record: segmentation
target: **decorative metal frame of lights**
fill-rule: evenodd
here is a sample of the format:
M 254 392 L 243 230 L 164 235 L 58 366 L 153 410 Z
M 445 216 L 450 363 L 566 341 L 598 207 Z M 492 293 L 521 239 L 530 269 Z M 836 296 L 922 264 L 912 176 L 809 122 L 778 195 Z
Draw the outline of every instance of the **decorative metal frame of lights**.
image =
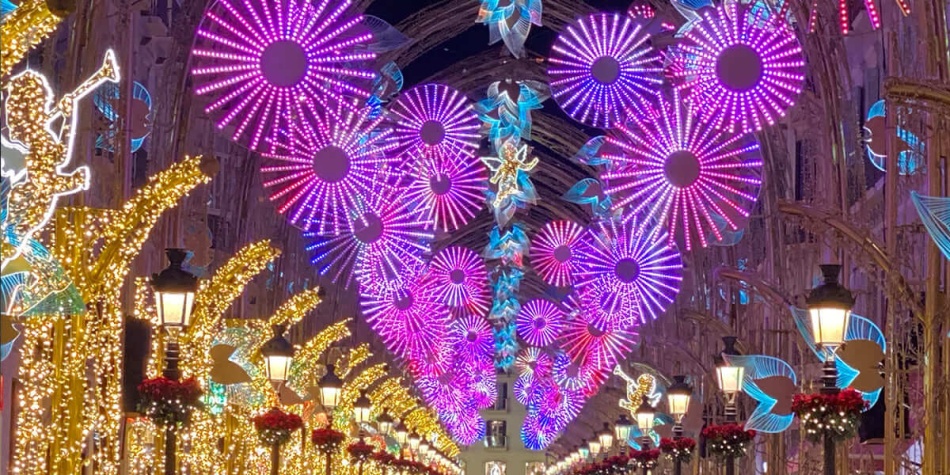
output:
M 478 254 L 467 248 L 456 246 L 452 246 L 439 251 L 429 264 L 428 271 L 430 276 L 439 290 L 443 303 L 450 307 L 458 309 L 466 309 L 481 316 L 488 310 L 490 299 L 487 286 L 488 282 L 488 273 L 483 260 Z
M 273 188 L 269 199 L 281 202 L 277 209 L 281 213 L 286 213 L 290 223 L 318 233 L 340 233 L 342 228 L 348 224 L 347 213 L 358 207 L 360 198 L 388 185 L 392 179 L 379 169 L 388 166 L 396 166 L 398 158 L 386 154 L 396 148 L 397 143 L 390 139 L 391 131 L 378 129 L 384 118 L 368 119 L 372 109 L 367 107 L 354 111 L 341 101 L 335 101 L 332 106 L 319 110 L 316 122 L 301 121 L 275 143 L 273 153 L 264 155 L 271 163 L 260 170 L 265 177 L 277 175 L 262 182 L 265 188 Z
M 532 123 L 531 110 L 543 108 L 542 103 L 551 95 L 548 86 L 542 82 L 529 80 L 516 81 L 508 79 L 491 83 L 486 92 L 486 97 L 476 103 L 475 108 L 483 125 L 483 134 L 487 136 L 496 151 L 500 150 L 504 142 L 510 140 L 517 142 L 530 139 Z
M 473 157 L 478 147 L 480 122 L 471 104 L 465 96 L 455 89 L 439 84 L 430 83 L 414 87 L 402 93 L 390 108 L 394 121 L 394 135 L 400 146 L 401 154 L 409 161 L 421 158 L 444 157 L 448 156 Z
M 838 22 L 842 34 L 849 34 L 851 25 L 849 7 L 849 0 L 837 0 Z M 874 0 L 864 0 L 865 8 L 873 30 L 878 30 L 881 26 L 881 19 Z M 817 27 L 818 9 L 818 0 L 813 0 L 809 17 L 809 32 L 814 33 Z M 894 0 L 903 16 L 908 16 L 911 11 L 909 3 L 905 0 Z
M 532 243 L 531 254 L 531 261 L 534 269 L 548 284 L 560 287 L 565 287 L 573 284 L 573 277 L 578 265 L 577 254 L 580 248 L 586 244 L 586 230 L 575 222 L 564 220 L 547 222 L 542 229 L 535 237 Z
M 675 67 L 669 73 L 680 81 L 676 89 L 689 91 L 688 99 L 714 127 L 733 132 L 753 132 L 773 124 L 778 117 L 783 117 L 803 89 L 805 60 L 803 52 L 794 31 L 771 22 L 757 22 L 758 15 L 747 6 L 736 3 L 729 3 L 702 12 L 703 20 L 688 31 L 674 56 Z
M 601 174 L 605 193 L 611 196 L 613 209 L 624 209 L 628 220 L 639 216 L 646 222 L 658 221 L 666 228 L 668 245 L 673 246 L 675 241 L 681 241 L 687 250 L 691 250 L 696 237 L 702 247 L 708 246 L 707 234 L 711 233 L 720 241 L 723 237 L 711 213 L 721 216 L 733 230 L 738 229 L 737 221 L 748 217 L 760 191 L 762 161 L 758 153 L 759 147 L 753 136 L 717 130 L 713 124 L 695 114 L 696 105 L 681 102 L 679 93 L 674 92 L 671 103 L 660 98 L 660 116 L 652 119 L 632 114 L 630 122 L 617 127 L 621 135 L 608 137 L 609 141 L 620 148 L 623 152 L 606 156 L 614 166 Z M 652 230 L 653 239 L 660 239 L 661 225 Z
M 539 347 L 545 347 L 554 343 L 560 334 L 563 324 L 564 316 L 562 311 L 553 303 L 544 299 L 533 299 L 523 305 L 516 319 L 517 334 L 528 344 Z
M 347 95 L 366 100 L 370 95 L 369 87 L 374 76 L 370 63 L 375 57 L 374 53 L 361 51 L 373 38 L 368 31 L 358 31 L 363 17 L 345 15 L 353 1 L 331 2 L 327 0 L 313 3 L 301 0 L 283 0 L 262 3 L 245 0 L 219 0 L 206 11 L 197 31 L 197 43 L 192 52 L 195 66 L 192 72 L 196 79 L 195 94 L 212 96 L 213 100 L 205 107 L 205 112 L 216 117 L 219 128 L 235 126 L 230 138 L 255 150 L 272 143 L 296 121 L 308 122 L 310 130 L 318 127 L 314 119 L 331 98 L 343 104 Z
M 652 101 L 656 90 L 662 83 L 662 64 L 660 55 L 649 43 L 651 36 L 627 15 L 599 13 L 574 21 L 557 39 L 552 47 L 548 72 L 551 90 L 556 101 L 575 120 L 590 126 L 606 128 L 622 123 L 628 111 L 644 111 Z
M 524 57 L 524 44 L 529 33 L 532 25 L 542 26 L 542 0 L 514 0 L 503 2 L 499 0 L 481 0 L 476 23 L 485 23 L 489 28 L 489 45 L 494 44 L 501 40 L 514 57 Z
M 668 247 L 664 242 L 665 230 L 654 231 L 645 225 L 640 225 L 637 219 L 626 219 L 624 223 L 614 219 L 596 223 L 596 231 L 591 232 L 591 243 L 581 254 L 582 270 L 577 273 L 577 285 L 582 293 L 590 286 L 604 286 L 616 292 L 625 293 L 632 290 L 636 298 L 637 315 L 644 321 L 655 320 L 672 302 L 679 291 L 683 265 L 680 253 L 673 247 Z M 660 239 L 649 238 L 655 232 Z
M 130 139 L 130 152 L 135 152 L 141 148 L 151 131 L 152 98 L 146 87 L 137 81 L 133 81 L 132 90 L 133 101 L 132 106 L 132 135 Z M 113 103 L 120 99 L 120 85 L 113 83 L 106 83 L 97 88 L 93 96 L 93 100 L 98 110 L 110 123 L 115 124 L 118 119 L 118 114 Z M 114 151 L 114 141 L 118 134 L 117 127 L 110 127 L 99 134 L 96 140 L 96 147 L 103 150 Z M 144 106 L 144 112 L 140 106 Z

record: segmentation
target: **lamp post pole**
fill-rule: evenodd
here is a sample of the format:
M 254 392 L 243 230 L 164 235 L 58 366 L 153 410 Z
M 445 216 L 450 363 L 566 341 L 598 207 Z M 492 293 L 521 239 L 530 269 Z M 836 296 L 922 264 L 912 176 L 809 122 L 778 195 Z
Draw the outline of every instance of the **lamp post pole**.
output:
M 686 383 L 686 376 L 682 375 L 677 375 L 673 377 L 674 381 L 667 391 L 667 397 L 670 414 L 674 417 L 673 435 L 673 439 L 678 441 L 683 438 L 684 431 L 682 425 L 683 420 L 688 410 L 691 398 L 692 388 Z M 674 460 L 674 475 L 682 475 L 682 469 L 680 460 L 677 456 Z

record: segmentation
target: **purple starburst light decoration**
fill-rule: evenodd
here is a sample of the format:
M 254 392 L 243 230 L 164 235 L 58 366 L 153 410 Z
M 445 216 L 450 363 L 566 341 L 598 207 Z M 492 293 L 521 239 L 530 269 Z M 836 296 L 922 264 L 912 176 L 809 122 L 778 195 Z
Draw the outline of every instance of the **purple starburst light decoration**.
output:
M 440 354 L 431 365 L 438 365 L 444 347 L 440 343 L 448 337 L 450 320 L 448 309 L 439 301 L 435 286 L 430 283 L 425 275 L 421 273 L 407 278 L 404 285 L 398 286 L 381 283 L 376 285 L 365 285 L 361 287 L 360 305 L 367 322 L 378 333 L 389 350 L 398 356 L 411 361 L 427 361 L 427 355 Z
M 578 265 L 577 252 L 585 243 L 586 230 L 575 222 L 564 220 L 548 222 L 536 236 L 532 242 L 531 253 L 531 260 L 534 268 L 544 281 L 552 285 L 562 287 L 573 285 L 573 275 Z
M 579 303 L 578 310 L 587 314 L 588 321 L 598 329 L 607 331 L 617 329 L 625 329 L 638 325 L 643 320 L 639 312 L 641 308 L 637 296 L 636 288 L 593 284 L 584 286 L 579 297 Z
M 270 200 L 279 202 L 278 211 L 286 214 L 290 223 L 310 231 L 339 233 L 346 224 L 347 211 L 357 207 L 357 199 L 384 185 L 389 177 L 381 174 L 380 168 L 397 165 L 398 159 L 388 154 L 398 145 L 391 137 L 390 131 L 379 128 L 383 118 L 370 119 L 371 107 L 351 110 L 340 101 L 336 101 L 316 113 L 319 119 L 314 122 L 301 121 L 281 141 L 275 142 L 272 153 L 265 155 L 270 162 L 260 170 L 265 177 L 263 186 L 271 189 Z
M 638 226 L 637 219 L 612 220 L 598 222 L 595 232 L 591 232 L 591 244 L 581 254 L 582 270 L 577 273 L 578 287 L 585 293 L 592 286 L 604 287 L 622 295 L 634 294 L 637 307 L 635 314 L 644 321 L 656 319 L 669 305 L 677 295 L 682 277 L 682 260 L 679 252 L 665 244 L 665 233 L 660 229 L 659 239 L 650 239 L 650 227 Z M 592 323 L 597 324 L 596 317 L 592 317 Z M 580 312 L 576 319 L 581 317 L 584 312 Z M 584 299 L 580 298 L 582 308 Z
M 582 314 L 572 320 L 568 321 L 560 340 L 564 351 L 583 371 L 577 373 L 577 377 L 583 376 L 587 382 L 596 382 L 594 371 L 599 368 L 610 368 L 626 355 L 637 343 L 639 336 L 636 332 L 623 329 L 602 330 L 595 325 L 588 316 Z M 564 374 L 558 372 L 558 361 L 556 358 L 554 368 L 556 379 L 558 374 Z M 580 386 L 563 386 L 569 389 L 580 390 Z M 561 369 L 569 370 L 571 368 L 566 366 Z
M 306 248 L 314 253 L 312 263 L 319 266 L 321 275 L 335 269 L 333 280 L 338 281 L 344 278 L 347 287 L 352 281 L 355 274 L 361 282 L 374 283 L 403 282 L 407 276 L 414 276 L 423 266 L 422 254 L 429 251 L 429 244 L 433 238 L 430 222 L 410 208 L 396 189 L 383 187 L 372 193 L 354 197 L 354 207 L 348 211 L 347 227 L 338 234 L 328 236 L 313 232 L 304 233 L 305 237 L 313 240 Z
M 196 78 L 196 94 L 212 96 L 213 101 L 205 107 L 205 112 L 215 117 L 219 128 L 233 126 L 232 139 L 255 150 L 287 129 L 295 120 L 312 121 L 328 98 L 348 96 L 364 99 L 369 97 L 369 82 L 374 77 L 370 66 L 376 54 L 362 51 L 372 40 L 372 35 L 358 27 L 363 17 L 345 15 L 352 1 L 333 2 L 326 0 L 312 3 L 304 0 L 251 1 L 219 0 L 207 9 L 197 31 L 198 43 L 192 52 L 195 66 L 192 72 Z
M 457 360 L 466 361 L 481 361 L 492 356 L 494 352 L 494 339 L 491 326 L 487 319 L 479 315 L 467 315 L 453 322 L 451 326 L 455 343 L 456 356 Z
M 552 374 L 559 387 L 572 391 L 588 391 L 594 382 L 592 375 L 592 368 L 581 363 L 573 361 L 571 356 L 565 353 L 560 353 L 555 357 Z
M 496 373 L 494 368 L 492 354 L 489 357 L 481 361 L 475 361 L 464 368 L 471 373 L 471 388 L 477 409 L 485 409 L 494 405 L 497 398 L 497 382 Z
M 425 84 L 413 88 L 401 94 L 390 110 L 395 120 L 395 133 L 405 158 L 411 160 L 423 157 L 458 157 L 473 158 L 480 139 L 479 130 L 481 124 L 472 105 L 464 95 L 452 88 L 437 84 Z
M 472 220 L 484 206 L 485 193 L 488 189 L 488 172 L 481 160 L 472 160 L 467 156 L 445 156 L 421 157 L 407 164 L 407 174 L 409 181 L 407 188 L 407 200 L 425 210 L 437 229 L 447 232 L 455 231 Z
M 563 314 L 554 303 L 543 299 L 533 299 L 522 306 L 517 316 L 516 323 L 518 334 L 521 338 L 531 345 L 539 347 L 544 347 L 553 343 L 560 333 L 563 321 Z
M 429 267 L 429 273 L 435 283 L 440 289 L 443 301 L 449 307 L 467 309 L 479 315 L 484 315 L 490 302 L 490 298 L 487 285 L 488 281 L 487 269 L 483 260 L 478 254 L 467 248 L 454 246 L 443 249 L 436 254 Z
M 737 229 L 736 220 L 748 217 L 757 197 L 761 183 L 762 162 L 758 144 L 752 135 L 736 134 L 717 129 L 711 123 L 694 114 L 694 104 L 684 104 L 675 92 L 671 104 L 661 98 L 660 117 L 648 120 L 634 114 L 630 121 L 617 127 L 621 136 L 608 136 L 608 141 L 622 149 L 622 153 L 606 155 L 614 167 L 600 174 L 605 186 L 604 192 L 611 197 L 614 209 L 624 209 L 628 217 L 639 216 L 648 221 L 656 221 L 664 224 L 668 232 L 668 241 L 671 246 L 679 237 L 689 251 L 696 239 L 703 248 L 709 244 L 706 237 L 711 233 L 720 241 L 723 237 L 711 213 L 724 218 L 733 230 Z
M 684 81 L 676 87 L 690 90 L 690 100 L 706 107 L 703 114 L 708 114 L 713 125 L 730 131 L 751 132 L 772 124 L 788 110 L 802 91 L 805 79 L 804 70 L 805 64 L 804 55 L 795 32 L 774 22 L 759 21 L 757 14 L 746 6 L 731 3 L 703 12 L 703 20 L 688 31 L 680 47 L 683 54 L 675 55 L 682 67 L 674 68 L 673 74 Z
M 535 347 L 529 347 L 519 350 L 515 360 L 514 366 L 520 377 L 530 379 L 538 379 L 550 376 L 553 365 L 553 360 L 550 355 L 539 348 Z
M 516 378 L 512 388 L 513 394 L 516 400 L 520 403 L 527 406 L 553 389 L 555 385 L 550 376 L 544 377 L 532 377 L 527 375 L 523 375 Z
M 548 71 L 552 94 L 561 108 L 579 122 L 595 127 L 608 128 L 622 122 L 628 110 L 642 110 L 651 102 L 657 89 L 662 83 L 662 62 L 660 56 L 649 43 L 650 35 L 629 17 L 624 15 L 599 13 L 583 18 L 568 26 L 555 42 L 549 59 L 551 66 Z

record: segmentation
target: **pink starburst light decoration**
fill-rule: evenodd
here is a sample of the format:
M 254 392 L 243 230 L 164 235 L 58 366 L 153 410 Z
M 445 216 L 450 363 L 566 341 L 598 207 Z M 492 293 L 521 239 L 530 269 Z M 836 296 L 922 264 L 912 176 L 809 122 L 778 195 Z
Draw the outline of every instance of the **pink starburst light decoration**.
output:
M 472 160 L 467 156 L 442 155 L 430 157 L 420 157 L 407 163 L 407 175 L 409 182 L 407 189 L 407 200 L 424 209 L 437 228 L 447 232 L 456 230 L 468 223 L 484 207 L 485 193 L 488 189 L 488 170 L 479 160 Z
M 516 323 L 518 335 L 529 344 L 540 347 L 548 346 L 556 340 L 561 330 L 563 322 L 563 314 L 554 303 L 543 299 L 533 299 L 522 306 L 517 316 Z
M 561 345 L 566 354 L 584 370 L 577 374 L 591 381 L 596 381 L 593 370 L 597 368 L 610 368 L 626 355 L 636 344 L 639 337 L 636 332 L 624 329 L 601 330 L 586 314 L 582 314 L 572 320 L 568 321 L 560 339 Z M 558 372 L 558 361 L 556 357 L 554 368 L 556 379 Z M 564 386 L 570 389 L 581 389 L 580 385 L 576 387 Z
M 345 15 L 351 4 L 350 0 L 335 2 L 324 0 L 312 3 L 304 0 L 249 1 L 218 0 L 207 9 L 197 31 L 198 42 L 192 52 L 197 95 L 210 95 L 213 101 L 205 107 L 205 112 L 216 117 L 218 128 L 233 126 L 232 139 L 256 150 L 268 142 L 264 136 L 274 139 L 295 120 L 310 121 L 328 98 L 350 96 L 364 99 L 370 96 L 368 85 L 373 76 L 370 65 L 376 54 L 360 50 L 371 42 L 373 35 L 358 27 L 363 17 Z
M 523 405 L 528 405 L 533 401 L 543 396 L 544 393 L 551 390 L 554 385 L 552 380 L 548 377 L 533 377 L 526 375 L 522 375 L 515 380 L 512 388 L 513 394 L 516 400 Z
M 690 101 L 704 107 L 703 112 L 715 127 L 730 131 L 749 132 L 761 130 L 765 125 L 771 125 L 794 104 L 804 85 L 804 55 L 794 31 L 774 23 L 757 21 L 756 14 L 746 6 L 730 3 L 703 12 L 703 20 L 688 31 L 675 58 L 681 64 L 671 70 L 672 75 L 683 80 L 676 88 L 690 90 Z
M 561 287 L 573 285 L 573 275 L 578 265 L 577 252 L 585 243 L 586 230 L 575 222 L 564 220 L 547 222 L 542 229 L 533 239 L 531 249 L 531 260 L 534 268 L 544 281 L 549 284 Z
M 621 136 L 609 136 L 608 141 L 622 149 L 622 153 L 605 155 L 614 167 L 601 173 L 601 178 L 605 185 L 604 192 L 612 197 L 614 209 L 624 209 L 628 217 L 641 216 L 648 222 L 656 220 L 666 226 L 668 233 L 667 240 L 671 246 L 678 237 L 689 251 L 697 240 L 703 248 L 709 245 L 706 235 L 712 234 L 721 241 L 722 235 L 712 213 L 724 218 L 732 229 L 736 231 L 738 218 L 747 218 L 757 198 L 761 184 L 762 163 L 758 144 L 751 135 L 736 134 L 717 129 L 709 122 L 694 114 L 694 105 L 681 103 L 678 93 L 674 93 L 672 103 L 661 100 L 661 116 L 651 120 L 634 116 L 630 122 L 618 127 Z
M 403 151 L 405 158 L 411 160 L 421 157 L 442 157 L 446 156 L 472 158 L 478 147 L 480 122 L 472 105 L 464 95 L 452 88 L 437 84 L 425 84 L 413 88 L 401 94 L 390 110 L 395 120 L 395 132 Z
M 371 109 L 367 107 L 353 111 L 338 101 L 317 112 L 318 120 L 313 123 L 301 122 L 280 141 L 276 142 L 272 153 L 265 155 L 270 162 L 260 170 L 265 177 L 263 186 L 270 189 L 270 200 L 279 202 L 278 211 L 286 214 L 290 223 L 318 233 L 338 232 L 347 224 L 347 212 L 358 207 L 357 200 L 383 185 L 388 178 L 380 173 L 380 168 L 396 165 L 398 159 L 387 154 L 398 144 L 392 139 L 390 131 L 379 128 L 382 118 L 370 119 Z
M 482 361 L 487 358 L 491 358 L 494 353 L 494 339 L 491 326 L 487 319 L 479 315 L 469 315 L 452 322 L 451 327 L 455 343 L 456 359 L 466 361 Z
M 571 391 L 580 391 L 587 392 L 594 383 L 592 376 L 592 368 L 581 363 L 575 362 L 572 357 L 565 353 L 559 353 L 555 358 L 552 372 L 554 379 L 559 387 Z
M 631 286 L 621 286 L 599 285 L 595 283 L 584 286 L 579 298 L 580 303 L 578 310 L 584 312 L 592 325 L 601 330 L 626 329 L 640 324 L 643 320 L 639 312 L 641 307 L 637 297 L 637 290 Z
M 466 308 L 482 316 L 487 311 L 490 298 L 487 286 L 488 282 L 488 273 L 483 260 L 477 253 L 467 248 L 454 246 L 443 249 L 436 254 L 429 267 L 429 273 L 435 283 L 440 289 L 443 301 L 447 305 L 454 308 Z
M 582 270 L 577 274 L 578 285 L 583 292 L 590 286 L 602 286 L 625 295 L 632 292 L 636 299 L 636 313 L 642 320 L 653 320 L 668 307 L 678 293 L 682 276 L 682 261 L 679 251 L 664 244 L 665 233 L 660 229 L 659 239 L 650 239 L 650 227 L 637 226 L 637 220 L 631 219 L 622 222 L 618 220 L 601 221 L 597 225 L 597 232 L 592 232 L 591 245 L 581 254 Z M 583 311 L 575 317 L 575 321 L 583 315 Z M 584 299 L 580 298 L 582 309 Z M 592 320 L 596 325 L 598 320 Z
M 433 238 L 430 221 L 425 220 L 418 211 L 412 211 L 396 189 L 384 187 L 372 193 L 355 198 L 354 208 L 348 211 L 347 227 L 337 235 L 328 235 L 312 232 L 303 233 L 305 237 L 313 240 L 306 248 L 314 254 L 311 262 L 318 266 L 322 275 L 334 270 L 333 279 L 338 282 L 343 278 L 347 286 L 351 283 L 355 274 L 362 282 L 376 283 L 385 282 L 402 282 L 407 276 L 411 276 L 424 265 L 422 254 L 429 251 L 429 244 Z
M 408 283 L 402 286 L 381 285 L 366 285 L 361 288 L 360 303 L 363 314 L 369 324 L 379 335 L 389 350 L 398 356 L 411 361 L 424 360 L 426 356 L 443 351 L 443 347 L 439 343 L 448 337 L 450 318 L 447 308 L 438 300 L 434 286 L 429 283 L 423 274 L 407 279 Z
M 552 94 L 561 108 L 579 122 L 596 127 L 608 128 L 622 122 L 628 109 L 635 110 L 643 109 L 655 96 L 655 91 L 662 83 L 662 62 L 660 56 L 649 43 L 650 35 L 626 15 L 598 13 L 578 20 L 569 26 L 555 41 L 549 60 L 551 65 L 548 71 Z
M 550 376 L 553 365 L 553 360 L 550 355 L 540 348 L 534 347 L 528 347 L 520 349 L 515 360 L 514 366 L 520 377 L 531 379 L 535 379 L 544 378 Z

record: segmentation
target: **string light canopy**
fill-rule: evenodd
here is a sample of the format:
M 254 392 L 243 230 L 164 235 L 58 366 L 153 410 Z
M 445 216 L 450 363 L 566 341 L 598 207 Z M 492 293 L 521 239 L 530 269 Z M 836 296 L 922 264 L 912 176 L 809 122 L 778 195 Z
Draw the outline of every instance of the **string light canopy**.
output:
M 702 20 L 688 30 L 673 59 L 679 63 L 671 70 L 674 77 L 682 81 L 677 87 L 689 91 L 689 100 L 697 103 L 714 126 L 732 132 L 754 132 L 772 124 L 794 104 L 804 85 L 804 54 L 794 31 L 775 22 L 764 22 L 751 7 L 737 2 L 724 4 L 702 12 Z
M 436 254 L 429 266 L 429 275 L 434 283 L 438 288 L 443 303 L 451 308 L 466 309 L 481 316 L 487 311 L 490 298 L 487 286 L 488 280 L 488 273 L 483 258 L 470 249 L 458 246 L 452 246 L 443 249 Z
M 390 109 L 394 120 L 395 136 L 400 145 L 400 149 L 405 159 L 414 160 L 419 158 L 448 157 L 473 158 L 478 147 L 480 122 L 472 105 L 462 93 L 447 86 L 431 83 L 418 86 L 402 93 Z
M 204 112 L 215 117 L 219 128 L 233 128 L 230 138 L 255 150 L 265 149 L 295 121 L 303 121 L 312 129 L 318 126 L 313 120 L 331 97 L 342 103 L 343 97 L 368 98 L 370 82 L 374 76 L 370 66 L 375 54 L 366 50 L 373 37 L 368 30 L 357 28 L 364 18 L 345 13 L 351 8 L 351 0 L 310 2 L 303 0 L 284 0 L 265 2 L 246 0 L 219 0 L 207 9 L 196 33 L 198 40 L 192 52 L 197 94 L 212 98 Z
M 611 197 L 613 209 L 623 209 L 627 218 L 641 217 L 644 222 L 657 221 L 666 228 L 666 240 L 671 247 L 678 240 L 690 251 L 695 244 L 705 247 L 709 245 L 708 235 L 713 235 L 717 241 L 724 239 L 713 214 L 725 220 L 730 229 L 737 230 L 740 221 L 748 218 L 760 191 L 762 162 L 758 144 L 752 135 L 736 134 L 717 129 L 713 123 L 698 116 L 695 103 L 684 103 L 675 91 L 671 100 L 660 98 L 659 117 L 631 115 L 629 122 L 618 126 L 618 134 L 609 136 L 607 141 L 621 150 L 617 153 L 607 152 L 604 156 L 613 165 L 601 174 L 605 194 Z M 651 237 L 658 240 L 661 227 L 655 227 Z
M 572 285 L 578 263 L 577 252 L 585 243 L 586 230 L 575 222 L 564 220 L 547 222 L 532 241 L 530 256 L 533 267 L 545 282 L 551 285 L 563 287 Z
M 662 82 L 661 56 L 650 44 L 650 35 L 630 17 L 618 14 L 599 13 L 576 20 L 559 36 L 552 47 L 548 72 L 552 94 L 561 108 L 577 121 L 595 127 L 608 128 L 622 123 L 628 110 L 646 110 Z

